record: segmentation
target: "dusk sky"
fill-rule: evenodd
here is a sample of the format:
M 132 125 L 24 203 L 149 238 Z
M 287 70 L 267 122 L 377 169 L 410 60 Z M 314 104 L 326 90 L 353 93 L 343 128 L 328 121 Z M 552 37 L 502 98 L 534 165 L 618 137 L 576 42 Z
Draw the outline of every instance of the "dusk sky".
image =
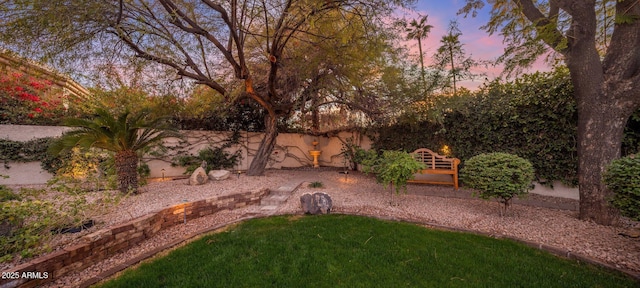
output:
M 495 34 L 491 36 L 485 31 L 479 28 L 486 24 L 489 18 L 490 10 L 487 6 L 474 18 L 470 16 L 466 18 L 462 15 L 457 15 L 457 11 L 465 4 L 466 0 L 441 0 L 437 1 L 429 0 L 421 0 L 416 3 L 416 12 L 404 11 L 404 15 L 399 15 L 409 19 L 416 19 L 420 15 L 428 15 L 427 23 L 433 27 L 425 42 L 423 39 L 423 47 L 425 66 L 431 64 L 431 57 L 441 45 L 440 41 L 447 31 L 450 21 L 457 20 L 462 34 L 460 38 L 466 53 L 476 60 L 489 60 L 493 61 L 503 53 L 502 36 Z M 502 67 L 490 67 L 487 69 L 482 68 L 481 70 L 487 73 L 487 78 L 492 79 L 500 75 L 502 71 Z M 480 79 L 473 81 L 464 81 L 463 86 L 473 90 L 483 83 L 484 79 Z M 539 62 L 530 72 L 537 70 L 550 70 L 542 61 L 537 61 Z M 415 40 L 408 44 L 413 54 L 418 55 L 417 44 Z

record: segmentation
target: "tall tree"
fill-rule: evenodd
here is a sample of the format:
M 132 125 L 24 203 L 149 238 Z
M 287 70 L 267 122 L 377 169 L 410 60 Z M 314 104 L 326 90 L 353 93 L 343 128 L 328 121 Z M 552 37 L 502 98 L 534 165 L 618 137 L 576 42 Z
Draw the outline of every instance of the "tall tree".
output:
M 457 82 L 466 79 L 471 79 L 477 76 L 471 72 L 471 68 L 478 66 L 480 62 L 475 60 L 467 55 L 460 40 L 461 32 L 458 27 L 458 24 L 455 20 L 450 22 L 447 34 L 442 36 L 440 41 L 441 45 L 434 56 L 434 67 L 438 71 L 447 71 L 444 86 L 450 86 L 452 83 L 453 95 L 457 95 Z
M 285 65 L 292 68 L 287 71 L 287 85 L 291 87 L 289 94 L 295 99 L 295 109 L 303 115 L 311 114 L 310 125 L 302 124 L 313 132 L 323 129 L 333 129 L 383 121 L 390 113 L 391 102 L 402 98 L 403 93 L 395 93 L 396 86 L 402 86 L 403 79 L 400 70 L 398 50 L 391 45 L 391 41 L 397 37 L 390 29 L 372 28 L 376 24 L 360 19 L 349 19 L 343 17 L 344 21 L 335 21 L 328 19 L 316 22 L 313 28 L 334 35 L 333 40 L 315 36 L 316 32 L 297 38 L 295 44 L 298 49 L 288 51 L 284 57 Z M 322 121 L 328 119 L 335 119 L 335 121 Z M 348 26 L 345 21 L 352 22 Z M 302 123 L 306 122 L 303 116 Z
M 617 213 L 607 202 L 612 193 L 601 180 L 603 171 L 610 162 L 620 156 L 624 128 L 629 118 L 640 106 L 640 3 L 636 0 L 550 0 L 546 1 L 528 0 L 486 1 L 492 5 L 491 19 L 484 28 L 491 33 L 499 32 L 504 35 L 507 45 L 502 59 L 508 68 L 531 64 L 537 57 L 546 53 L 548 48 L 557 54 L 569 68 L 578 107 L 578 142 L 580 205 L 579 215 L 581 219 L 590 220 L 603 224 L 611 224 L 616 221 Z M 467 4 L 460 12 L 474 13 L 485 4 L 483 0 L 467 0 Z M 611 17 L 610 11 L 614 11 L 615 16 Z
M 407 35 L 406 36 L 407 40 L 418 40 L 419 57 L 421 68 L 421 76 L 424 86 L 426 86 L 425 72 L 423 55 L 422 43 L 422 39 L 427 39 L 428 35 L 433 27 L 432 25 L 427 24 L 428 15 L 424 15 L 419 17 L 418 19 L 413 19 L 408 22 L 404 20 L 397 23 L 401 25 Z
M 247 172 L 248 175 L 261 175 L 266 167 L 278 134 L 277 121 L 292 113 L 293 104 L 284 93 L 280 72 L 287 69 L 283 57 L 295 39 L 309 32 L 316 21 L 335 15 L 334 21 L 339 21 L 343 18 L 376 20 L 382 23 L 382 17 L 392 12 L 395 5 L 401 5 L 410 0 L 376 0 L 372 1 L 346 0 L 313 1 L 309 0 L 233 0 L 227 1 L 205 0 L 74 1 L 62 0 L 32 0 L 28 1 L 5 1 L 5 8 L 0 10 L 1 23 L 0 38 L 11 47 L 19 47 L 21 42 L 34 51 L 41 50 L 43 56 L 59 56 L 70 50 L 80 53 L 78 49 L 99 50 L 106 46 L 117 56 L 133 56 L 158 63 L 172 69 L 180 76 L 208 86 L 231 99 L 235 85 L 226 85 L 232 77 L 242 86 L 242 93 L 256 102 L 265 110 L 265 135 Z M 318 37 L 333 38 L 330 34 L 319 31 Z M 269 67 L 266 71 L 258 71 L 257 64 Z

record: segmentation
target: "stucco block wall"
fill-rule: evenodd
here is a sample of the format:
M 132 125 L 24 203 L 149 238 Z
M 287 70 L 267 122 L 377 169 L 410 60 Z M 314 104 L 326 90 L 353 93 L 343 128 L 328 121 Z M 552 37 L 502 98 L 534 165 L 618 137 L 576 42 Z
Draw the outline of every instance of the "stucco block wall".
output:
M 319 161 L 320 166 L 339 167 L 345 167 L 344 158 L 340 155 L 343 141 L 351 137 L 357 145 L 365 149 L 371 149 L 371 140 L 357 132 L 341 132 L 329 137 L 324 137 L 290 133 L 280 133 L 276 140 L 276 144 L 270 158 L 267 168 L 272 169 L 290 168 L 312 166 L 313 159 L 309 154 L 309 150 L 313 150 L 312 141 L 318 141 L 317 149 L 322 151 Z M 144 159 L 151 171 L 150 177 L 154 178 L 184 176 L 185 169 L 181 167 L 171 167 L 170 158 L 178 152 L 177 146 L 183 152 L 196 155 L 200 150 L 210 146 L 218 146 L 231 136 L 231 132 L 181 130 L 184 137 L 180 139 L 174 138 L 164 140 L 164 146 L 170 148 L 166 157 L 159 159 L 148 158 Z M 7 175 L 11 178 L 4 179 L 0 178 L 0 184 L 44 184 L 51 178 L 51 174 L 41 169 L 39 162 L 32 163 L 9 163 L 9 170 L 0 164 L 0 175 Z M 39 138 L 52 137 L 58 137 L 71 128 L 52 126 L 9 125 L 0 125 L 0 138 L 15 141 L 27 141 Z M 239 151 L 241 158 L 237 166 L 231 169 L 236 170 L 247 170 L 256 153 L 263 138 L 263 133 L 245 132 L 240 132 L 239 144 L 233 145 L 225 150 L 232 154 Z

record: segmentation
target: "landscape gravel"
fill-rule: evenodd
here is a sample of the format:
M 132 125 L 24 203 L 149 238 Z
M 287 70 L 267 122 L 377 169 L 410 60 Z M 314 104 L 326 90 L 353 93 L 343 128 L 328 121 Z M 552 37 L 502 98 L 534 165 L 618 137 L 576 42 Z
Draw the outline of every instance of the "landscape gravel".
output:
M 96 218 L 98 225 L 88 230 L 56 241 L 57 248 L 73 244 L 79 237 L 110 225 L 124 222 L 151 212 L 184 202 L 210 198 L 216 196 L 266 188 L 275 189 L 283 185 L 301 184 L 293 193 L 273 214 L 302 214 L 299 199 L 303 193 L 325 192 L 331 196 L 333 203 L 332 213 L 360 214 L 419 223 L 431 226 L 473 231 L 501 238 L 506 237 L 549 246 L 592 258 L 629 272 L 640 275 L 640 239 L 625 236 L 640 228 L 640 223 L 626 220 L 616 227 L 599 225 L 594 223 L 577 219 L 577 211 L 544 208 L 539 205 L 513 204 L 506 215 L 500 216 L 500 203 L 472 198 L 455 198 L 434 196 L 453 192 L 452 186 L 408 185 L 407 194 L 394 195 L 389 188 L 375 182 L 375 177 L 358 173 L 340 174 L 336 171 L 267 170 L 265 176 L 251 177 L 244 175 L 199 186 L 186 186 L 185 179 L 151 183 L 142 189 L 142 193 L 123 198 L 116 208 Z M 198 232 L 218 227 L 246 218 L 264 216 L 260 206 L 255 205 L 229 211 L 223 211 L 178 225 L 160 232 L 155 236 L 142 242 L 135 247 L 97 263 L 80 272 L 69 274 L 50 283 L 45 287 L 74 287 L 113 268 L 139 256 Z M 551 197 L 540 197 L 541 201 L 576 201 Z M 310 188 L 305 184 L 317 181 L 322 182 L 323 188 Z

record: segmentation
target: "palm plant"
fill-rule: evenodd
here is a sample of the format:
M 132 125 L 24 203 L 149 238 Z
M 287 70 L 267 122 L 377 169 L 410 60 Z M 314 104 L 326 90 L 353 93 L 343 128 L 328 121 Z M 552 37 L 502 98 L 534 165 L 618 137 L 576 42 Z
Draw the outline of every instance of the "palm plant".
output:
M 58 154 L 69 150 L 77 146 L 84 148 L 97 148 L 115 152 L 115 166 L 118 182 L 118 189 L 125 194 L 129 191 L 137 192 L 138 184 L 138 174 L 137 170 L 139 157 L 137 153 L 144 149 L 153 146 L 165 138 L 179 136 L 178 131 L 164 118 L 151 116 L 150 110 L 146 109 L 133 113 L 128 110 L 115 115 L 103 108 L 97 108 L 93 119 L 74 118 L 65 120 L 65 126 L 78 128 L 66 133 L 49 147 L 49 153 Z
M 403 26 L 407 35 L 407 40 L 414 40 L 414 39 L 418 41 L 419 55 L 420 53 L 421 75 L 423 83 L 426 83 L 425 78 L 425 73 L 423 57 L 422 44 L 422 39 L 426 39 L 431 30 L 434 26 L 426 24 L 428 15 L 424 15 L 426 16 L 421 16 L 418 20 L 412 19 L 407 26 L 406 22 Z

